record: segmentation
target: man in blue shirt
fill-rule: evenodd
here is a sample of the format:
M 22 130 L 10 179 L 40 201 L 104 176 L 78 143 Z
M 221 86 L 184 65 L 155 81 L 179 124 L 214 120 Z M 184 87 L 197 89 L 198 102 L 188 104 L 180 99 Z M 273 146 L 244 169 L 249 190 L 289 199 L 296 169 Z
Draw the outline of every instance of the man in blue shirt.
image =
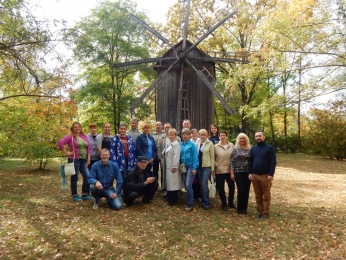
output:
M 117 210 L 122 208 L 122 204 L 120 192 L 123 184 L 122 176 L 119 169 L 118 165 L 114 162 L 109 160 L 110 155 L 110 151 L 107 149 L 101 149 L 101 160 L 93 164 L 90 171 L 88 179 L 90 186 L 91 195 L 95 198 L 93 209 L 99 209 L 100 198 L 105 197 L 108 203 L 112 209 Z M 116 183 L 116 190 L 113 185 L 115 179 Z
M 249 178 L 252 182 L 256 200 L 257 208 L 257 218 L 266 219 L 269 217 L 270 206 L 271 202 L 271 192 L 270 192 L 275 171 L 276 163 L 276 157 L 274 148 L 270 145 L 265 142 L 265 137 L 263 132 L 256 132 L 255 137 L 257 144 L 251 148 L 250 153 L 248 168 Z

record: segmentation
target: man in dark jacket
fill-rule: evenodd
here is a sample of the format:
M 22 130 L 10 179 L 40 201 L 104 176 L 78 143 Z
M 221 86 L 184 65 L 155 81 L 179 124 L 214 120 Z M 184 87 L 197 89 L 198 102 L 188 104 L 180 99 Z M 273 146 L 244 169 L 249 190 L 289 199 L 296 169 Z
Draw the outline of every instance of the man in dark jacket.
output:
M 128 207 L 129 206 L 133 205 L 133 201 L 139 197 L 143 195 L 142 202 L 150 204 L 154 197 L 158 187 L 158 183 L 152 172 L 147 168 L 148 160 L 146 156 L 139 156 L 137 160 L 137 164 L 128 174 L 127 183 L 125 189 L 125 194 L 124 201 Z
M 257 207 L 257 218 L 266 219 L 269 217 L 270 206 L 271 200 L 271 187 L 275 171 L 276 163 L 276 157 L 274 148 L 270 145 L 264 142 L 265 138 L 263 132 L 256 132 L 255 137 L 257 144 L 251 148 L 250 152 L 249 163 L 248 168 L 249 178 L 252 182 L 255 194 Z

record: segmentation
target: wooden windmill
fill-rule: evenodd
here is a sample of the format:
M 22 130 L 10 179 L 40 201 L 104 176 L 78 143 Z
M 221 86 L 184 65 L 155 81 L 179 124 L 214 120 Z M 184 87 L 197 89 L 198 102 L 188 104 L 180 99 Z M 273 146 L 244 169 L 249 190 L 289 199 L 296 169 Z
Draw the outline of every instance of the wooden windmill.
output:
M 178 43 L 173 45 L 165 38 L 137 17 L 131 14 L 130 17 L 144 27 L 170 48 L 162 57 L 141 60 L 115 64 L 114 67 L 123 67 L 145 63 L 156 62 L 154 68 L 157 72 L 158 76 L 152 84 L 131 107 L 130 110 L 132 114 L 148 95 L 155 92 L 157 99 L 157 119 L 164 123 L 169 122 L 180 130 L 182 120 L 186 119 L 190 119 L 193 127 L 198 129 L 207 128 L 210 124 L 214 122 L 214 96 L 216 96 L 229 114 L 235 113 L 214 86 L 219 83 L 215 80 L 215 62 L 242 63 L 246 62 L 244 56 L 240 57 L 235 54 L 230 57 L 212 57 L 196 47 L 226 21 L 236 13 L 236 10 L 231 12 L 223 12 L 223 14 L 213 27 L 211 25 L 203 36 L 198 39 L 196 43 L 191 43 L 187 39 L 190 5 L 191 0 L 180 0 L 181 10 L 184 10 L 185 19 L 181 19 L 181 24 L 180 29 L 182 33 L 182 40 Z

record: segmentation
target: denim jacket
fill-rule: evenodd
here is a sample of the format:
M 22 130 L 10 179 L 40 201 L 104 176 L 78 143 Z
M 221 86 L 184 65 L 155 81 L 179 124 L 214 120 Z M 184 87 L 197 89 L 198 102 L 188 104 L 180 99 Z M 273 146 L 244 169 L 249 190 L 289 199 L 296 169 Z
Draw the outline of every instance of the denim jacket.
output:
M 107 164 L 108 165 L 103 165 L 101 160 L 93 164 L 90 171 L 88 179 L 88 183 L 90 184 L 94 184 L 98 181 L 101 183 L 104 189 L 114 188 L 113 184 L 115 179 L 116 181 L 116 187 L 115 192 L 118 196 L 119 195 L 122 188 L 123 182 L 122 176 L 116 163 L 109 160 Z

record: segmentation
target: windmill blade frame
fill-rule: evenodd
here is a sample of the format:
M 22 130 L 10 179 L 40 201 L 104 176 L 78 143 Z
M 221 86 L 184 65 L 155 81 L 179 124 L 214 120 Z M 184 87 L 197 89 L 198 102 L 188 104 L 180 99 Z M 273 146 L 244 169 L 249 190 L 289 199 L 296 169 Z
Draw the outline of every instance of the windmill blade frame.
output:
M 180 61 L 178 58 L 176 61 L 172 63 L 170 67 L 166 70 L 157 78 L 155 80 L 152 84 L 137 100 L 130 108 L 131 113 L 136 107 L 137 107 L 140 102 L 142 102 L 146 95 L 147 96 L 156 86 L 164 77 L 176 64 L 180 62 Z
M 191 51 L 193 49 L 206 38 L 213 32 L 218 28 L 226 21 L 230 18 L 236 13 L 237 13 L 238 9 L 235 9 L 234 11 L 228 14 L 225 18 L 221 20 L 213 27 L 197 40 L 198 41 L 185 51 L 185 55 Z

